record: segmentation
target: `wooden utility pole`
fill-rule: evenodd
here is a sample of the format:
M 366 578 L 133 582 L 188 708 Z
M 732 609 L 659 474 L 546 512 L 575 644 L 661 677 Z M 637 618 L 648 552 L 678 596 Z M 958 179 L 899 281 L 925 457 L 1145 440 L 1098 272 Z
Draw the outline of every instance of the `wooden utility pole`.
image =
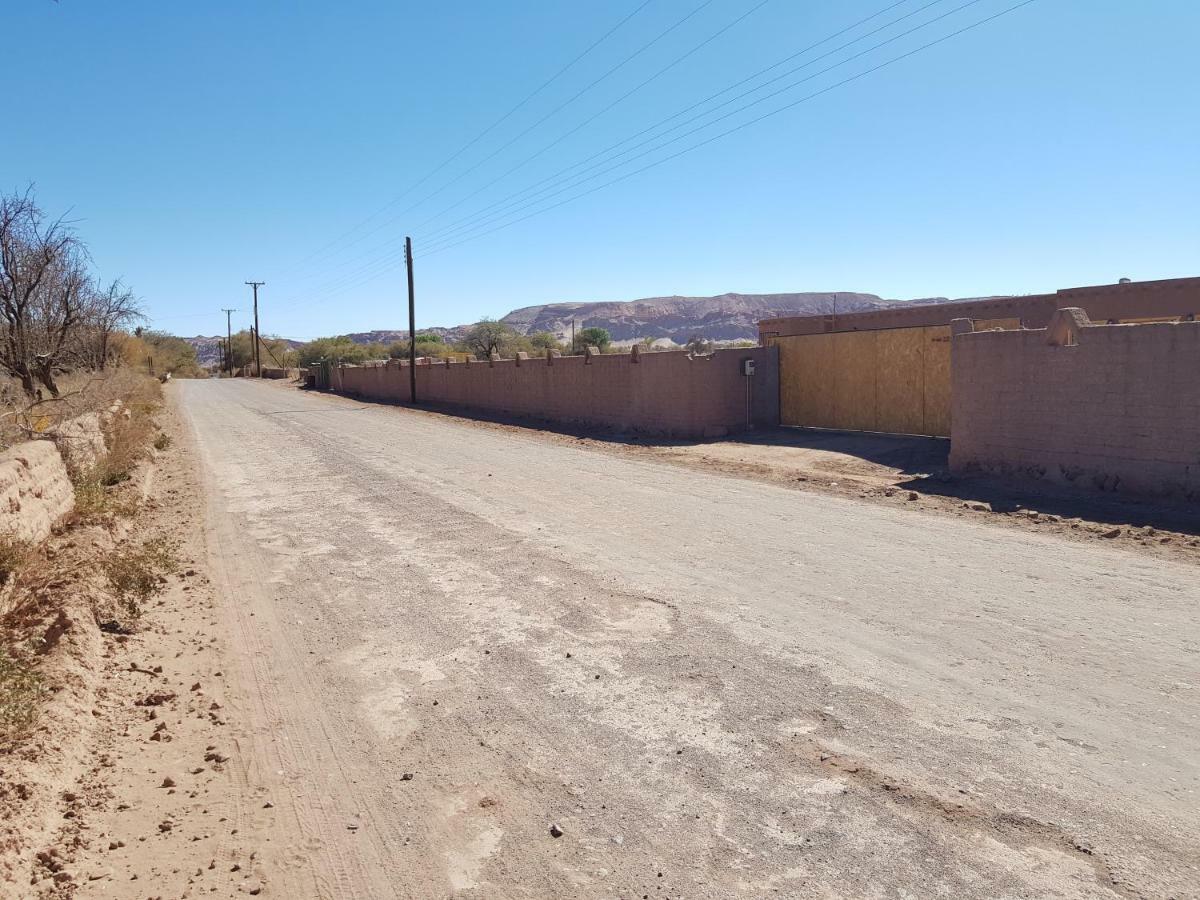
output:
M 221 309 L 227 314 L 227 322 L 226 359 L 226 368 L 228 373 L 232 376 L 233 368 L 231 346 L 231 313 L 238 310 L 234 309 Z
M 405 244 L 405 254 L 407 266 L 409 325 L 409 337 L 410 341 L 409 354 L 410 402 L 415 405 L 417 401 L 416 378 L 415 366 L 416 362 L 415 337 L 415 305 L 412 246 L 411 237 L 406 237 Z
M 261 366 L 260 349 L 259 344 L 261 340 L 261 333 L 259 327 L 258 310 L 257 291 L 259 287 L 265 285 L 265 282 L 249 281 L 245 285 L 252 286 L 254 299 L 253 301 L 254 317 L 254 358 L 257 377 L 261 377 Z

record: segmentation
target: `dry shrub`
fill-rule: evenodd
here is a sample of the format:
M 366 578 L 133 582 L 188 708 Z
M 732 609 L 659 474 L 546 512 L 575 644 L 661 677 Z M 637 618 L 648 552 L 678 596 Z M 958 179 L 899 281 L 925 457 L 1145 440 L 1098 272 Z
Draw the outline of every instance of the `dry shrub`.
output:
M 112 377 L 105 386 L 112 387 L 119 383 L 124 394 L 120 411 L 107 417 L 104 432 L 107 453 L 94 467 L 74 475 L 77 519 L 86 522 L 101 521 L 112 516 L 131 517 L 138 509 L 137 498 L 113 488 L 130 479 L 134 466 L 147 455 L 152 442 L 156 447 L 165 434 L 160 434 L 158 440 L 154 439 L 156 428 L 153 417 L 161 400 L 161 387 L 157 381 L 145 375 L 127 372 L 124 377 Z M 115 400 L 108 400 L 103 412 L 108 413 Z
M 33 549 L 29 543 L 12 537 L 2 537 L 0 541 L 0 587 L 8 585 L 16 576 L 20 574 L 29 562 Z
M 0 646 L 0 743 L 6 743 L 28 732 L 35 721 L 39 710 L 39 700 L 44 691 L 43 677 L 26 661 L 13 656 L 4 648 Z
M 135 515 L 139 507 L 137 496 L 127 491 L 122 491 L 112 485 L 105 485 L 98 467 L 74 479 L 75 505 L 74 515 L 76 521 L 84 523 L 102 523 L 115 517 L 130 518 Z
M 161 387 L 155 378 L 128 367 L 119 367 L 100 372 L 77 372 L 65 374 L 58 378 L 62 397 L 45 399 L 32 404 L 13 379 L 0 377 L 0 449 L 50 431 L 65 421 L 89 412 L 104 413 L 118 400 L 125 402 L 135 415 L 147 409 L 152 412 L 161 399 Z
M 42 589 L 52 573 L 33 545 L 11 539 L 0 542 L 0 553 L 5 571 L 4 597 L 0 604 L 4 611 L 0 624 L 0 747 L 25 736 L 35 723 L 43 696 L 46 692 L 43 678 L 33 662 L 37 655 L 35 635 L 43 630 L 47 615 L 40 599 Z
M 166 450 L 171 446 L 172 440 L 171 436 L 165 433 L 160 433 L 154 442 L 155 449 L 161 452 Z
M 128 616 L 133 619 L 140 617 L 143 605 L 159 592 L 167 575 L 175 571 L 177 564 L 174 549 L 165 538 L 154 538 L 144 543 L 138 548 L 131 548 L 115 551 L 104 560 L 101 566 L 110 587 L 118 603 Z
M 105 436 L 108 452 L 99 466 L 98 478 L 102 484 L 111 486 L 128 479 L 135 465 L 145 456 L 154 440 L 155 426 L 153 416 L 159 405 L 161 397 L 161 388 L 158 382 L 143 376 L 132 388 L 121 412 L 111 417 L 108 423 Z
M 30 622 L 40 621 L 44 616 L 26 582 L 33 576 L 40 575 L 45 567 L 36 561 L 36 548 L 31 544 L 8 536 L 0 540 L 0 582 L 3 586 L 0 604 L 4 616 L 0 620 L 0 746 L 24 736 L 35 722 L 44 688 L 42 677 L 32 663 L 33 653 L 29 652 Z

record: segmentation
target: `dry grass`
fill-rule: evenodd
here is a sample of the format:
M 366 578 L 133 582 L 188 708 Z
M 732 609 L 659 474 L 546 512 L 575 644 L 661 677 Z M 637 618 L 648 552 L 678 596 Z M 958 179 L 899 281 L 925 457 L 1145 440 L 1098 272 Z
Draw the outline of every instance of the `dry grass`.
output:
M 173 547 L 164 538 L 155 538 L 145 542 L 138 548 L 127 548 L 110 553 L 102 563 L 102 568 L 110 588 L 119 605 L 130 619 L 140 618 L 143 606 L 160 591 L 167 575 L 173 573 L 178 565 Z
M 0 748 L 28 735 L 36 723 L 42 702 L 47 693 L 45 680 L 37 664 L 52 615 L 41 599 L 47 586 L 61 579 L 63 573 L 33 545 L 17 541 L 7 540 L 0 543 L 0 552 L 5 570 L 2 607 L 3 615 L 0 619 Z
M 135 465 L 146 456 L 156 429 L 153 417 L 161 402 L 161 387 L 156 380 L 140 375 L 127 392 L 122 411 L 110 419 L 105 431 L 105 438 L 108 451 L 100 466 L 99 476 L 102 483 L 109 486 L 127 480 Z
M 129 518 L 135 515 L 139 507 L 137 497 L 104 483 L 98 473 L 94 470 L 74 479 L 75 501 L 75 520 L 84 523 L 102 522 L 115 517 L 122 518 Z
M 92 468 L 74 475 L 76 518 L 84 522 L 97 522 L 114 516 L 131 517 L 137 512 L 138 498 L 118 489 L 120 485 L 130 479 L 133 469 L 147 454 L 152 443 L 156 448 L 164 437 L 169 444 L 170 437 L 161 433 L 155 438 L 156 427 L 154 415 L 161 401 L 161 387 L 157 381 L 147 376 L 128 373 L 132 377 L 120 379 L 126 392 L 121 411 L 109 417 L 103 432 L 108 453 Z M 113 403 L 107 403 L 103 411 L 108 412 Z
M 17 652 L 17 648 L 26 645 L 21 629 L 0 628 L 0 747 L 25 735 L 36 721 L 40 699 L 44 692 L 43 679 L 32 663 L 33 654 Z M 6 597 L 3 606 L 10 606 L 10 593 L 22 596 L 25 592 L 23 583 L 30 573 L 39 567 L 33 565 L 36 548 L 25 542 L 8 538 L 0 541 L 0 572 Z M 13 610 L 8 610 L 0 626 L 7 626 L 14 617 Z
M 0 646 L 0 744 L 6 743 L 28 732 L 37 718 L 40 698 L 45 691 L 42 676 L 27 661 L 13 656 L 4 648 Z
M 0 587 L 6 586 L 16 578 L 26 567 L 32 555 L 33 549 L 27 542 L 10 537 L 0 538 Z
M 127 367 L 119 367 L 100 373 L 72 373 L 61 376 L 58 381 L 62 396 L 58 399 L 46 397 L 32 405 L 15 380 L 0 378 L 0 450 L 52 430 L 63 422 L 88 412 L 104 413 L 119 399 L 131 404 L 139 399 L 156 403 L 161 393 L 157 380 L 143 373 Z

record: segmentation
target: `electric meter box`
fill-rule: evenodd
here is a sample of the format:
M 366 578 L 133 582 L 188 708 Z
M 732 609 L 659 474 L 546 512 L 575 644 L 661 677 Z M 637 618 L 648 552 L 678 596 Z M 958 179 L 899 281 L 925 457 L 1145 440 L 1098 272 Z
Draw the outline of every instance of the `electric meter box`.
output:
M 751 359 L 747 359 L 742 361 L 742 372 L 744 376 L 753 376 L 755 373 L 755 361 Z

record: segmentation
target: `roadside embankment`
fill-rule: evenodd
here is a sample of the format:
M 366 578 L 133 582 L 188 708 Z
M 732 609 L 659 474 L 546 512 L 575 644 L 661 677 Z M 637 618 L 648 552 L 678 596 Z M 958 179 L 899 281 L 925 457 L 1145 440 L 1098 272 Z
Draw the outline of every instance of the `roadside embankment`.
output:
M 46 436 L 19 443 L 0 453 L 0 784 L 0 895 L 39 897 L 81 896 L 92 886 L 113 897 L 114 859 L 93 860 L 89 852 L 119 858 L 126 839 L 105 837 L 114 827 L 97 827 L 101 815 L 121 813 L 130 825 L 139 819 L 125 813 L 140 804 L 161 837 L 158 800 L 139 804 L 138 791 L 118 790 L 121 780 L 155 754 L 129 753 L 128 737 L 135 723 L 149 720 L 145 744 L 154 750 L 173 740 L 163 720 L 182 703 L 200 720 L 178 731 L 195 734 L 197 767 L 219 771 L 220 763 L 203 760 L 215 726 L 214 700 L 203 690 L 188 691 L 213 649 L 192 647 L 197 628 L 187 634 L 188 654 L 172 645 L 169 662 L 153 663 L 150 645 L 169 643 L 165 603 L 188 604 L 207 584 L 190 564 L 194 547 L 183 553 L 176 528 L 195 498 L 176 498 L 163 469 L 174 469 L 173 435 L 159 429 L 170 413 L 162 408 L 160 387 L 153 379 L 124 375 L 120 402 L 97 390 L 96 403 L 104 405 L 38 431 Z M 124 880 L 138 881 L 136 866 L 161 863 L 161 853 L 129 852 Z M 166 683 L 176 673 L 188 685 L 170 690 Z
M 74 509 L 74 490 L 62 456 L 54 444 L 48 441 L 29 441 L 0 452 L 0 532 L 15 541 L 37 543 L 49 537 L 54 527 L 61 523 Z

